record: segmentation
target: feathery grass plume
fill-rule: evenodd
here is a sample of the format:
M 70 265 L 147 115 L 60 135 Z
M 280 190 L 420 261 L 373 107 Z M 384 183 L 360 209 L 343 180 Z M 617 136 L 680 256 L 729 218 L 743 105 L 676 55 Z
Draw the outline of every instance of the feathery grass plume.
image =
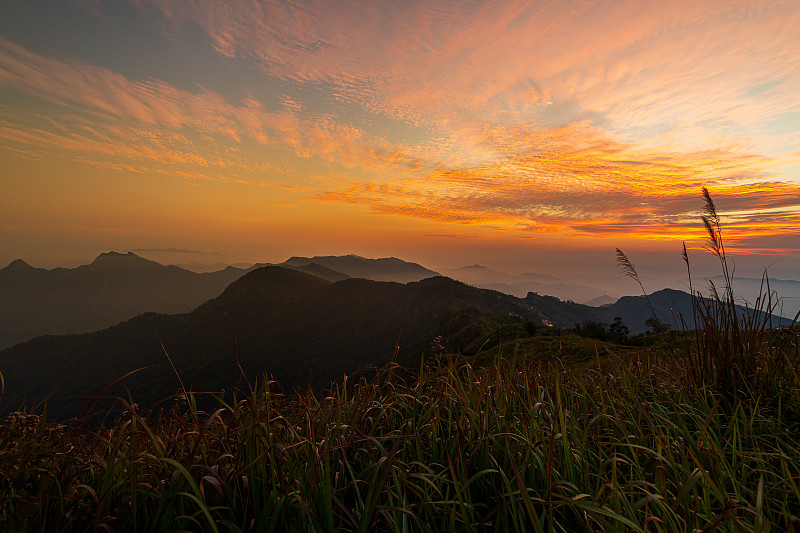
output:
M 626 276 L 627 276 L 634 280 L 638 284 L 645 299 L 646 304 L 652 316 L 658 324 L 660 321 L 652 305 L 640 279 L 636 269 L 625 253 L 618 248 L 616 248 L 617 262 L 619 266 L 619 272 Z
M 687 269 L 687 276 L 690 294 L 694 297 L 695 293 L 693 286 L 693 282 L 690 263 L 688 253 L 685 242 L 682 242 L 682 250 L 681 257 L 685 264 Z M 693 323 L 696 324 L 696 315 L 695 308 L 693 305 Z
M 708 235 L 708 245 L 704 248 L 717 257 L 720 263 L 725 286 L 726 297 L 733 303 L 732 274 L 729 265 L 725 247 L 722 236 L 721 222 L 721 218 L 717 211 L 715 204 L 707 188 L 703 187 L 702 192 L 705 202 L 703 210 L 705 214 L 700 216 Z
M 686 246 L 685 241 L 682 244 L 682 253 L 681 255 L 682 259 L 686 265 L 689 284 L 690 289 L 690 293 L 693 293 L 692 280 L 691 272 L 690 263 Z
M 707 188 L 703 186 L 702 193 L 705 200 L 704 212 L 707 214 L 700 216 L 708 233 L 709 245 L 709 250 L 719 256 L 724 250 L 720 236 L 720 218 L 716 210 L 716 207 Z
M 633 265 L 624 252 L 623 252 L 618 248 L 616 248 L 617 262 L 619 266 L 619 270 L 622 274 L 627 276 L 633 279 L 639 283 L 639 278 L 638 273 Z
M 686 264 L 692 301 L 693 327 L 688 329 L 683 321 L 683 348 L 687 363 L 687 375 L 696 388 L 709 386 L 728 399 L 743 396 L 765 400 L 779 398 L 798 384 L 796 368 L 800 361 L 792 353 L 792 348 L 784 343 L 773 322 L 780 301 L 770 288 L 768 276 L 765 270 L 758 297 L 752 306 L 747 302 L 738 306 L 732 289 L 733 271 L 729 264 L 723 239 L 721 218 L 708 189 L 703 187 L 704 206 L 701 218 L 708 235 L 705 249 L 717 257 L 721 267 L 724 290 L 708 278 L 708 298 L 693 290 L 688 254 L 684 243 L 682 257 Z M 792 339 L 797 337 L 797 315 L 791 323 Z

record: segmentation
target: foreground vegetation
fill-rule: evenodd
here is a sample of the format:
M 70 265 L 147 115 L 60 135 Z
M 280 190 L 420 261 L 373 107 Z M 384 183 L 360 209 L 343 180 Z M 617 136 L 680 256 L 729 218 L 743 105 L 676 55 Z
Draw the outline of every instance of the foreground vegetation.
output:
M 750 397 L 729 401 L 711 388 L 692 386 L 682 361 L 660 358 L 598 356 L 596 364 L 564 365 L 558 359 L 527 358 L 517 353 L 485 366 L 447 357 L 412 377 L 391 366 L 382 370 L 374 381 L 343 386 L 327 395 L 281 396 L 265 385 L 246 399 L 225 403 L 209 414 L 178 403 L 168 412 L 143 417 L 132 404 L 112 426 L 93 431 L 76 424 L 50 425 L 43 416 L 16 414 L 0 425 L 0 521 L 8 531 L 164 531 L 181 530 L 238 531 L 782 531 L 800 528 L 800 414 L 797 391 L 766 403 Z

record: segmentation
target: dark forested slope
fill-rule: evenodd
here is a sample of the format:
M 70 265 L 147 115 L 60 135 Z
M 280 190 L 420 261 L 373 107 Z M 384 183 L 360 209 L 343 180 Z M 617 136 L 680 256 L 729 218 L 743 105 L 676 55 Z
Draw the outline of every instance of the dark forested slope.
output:
M 131 394 L 138 402 L 149 403 L 178 391 L 178 382 L 164 352 L 168 353 L 187 388 L 197 391 L 217 391 L 245 385 L 236 358 L 250 381 L 257 379 L 266 371 L 287 390 L 311 384 L 321 388 L 364 366 L 384 364 L 393 358 L 409 367 L 417 365 L 435 337 L 442 336 L 442 344 L 451 349 L 468 352 L 499 324 L 522 320 L 541 320 L 541 316 L 516 298 L 492 291 L 477 289 L 446 278 L 437 277 L 406 284 L 349 278 L 335 283 L 301 272 L 271 265 L 253 271 L 231 284 L 221 295 L 203 304 L 190 313 L 176 315 L 146 314 L 99 332 L 77 335 L 41 337 L 0 352 L 0 371 L 5 376 L 6 391 L 1 403 L 4 408 L 15 407 L 24 397 L 37 402 L 56 389 L 50 400 L 51 411 L 61 416 L 76 414 L 82 402 L 68 400 L 96 393 L 130 371 L 139 370 L 114 390 L 116 394 Z

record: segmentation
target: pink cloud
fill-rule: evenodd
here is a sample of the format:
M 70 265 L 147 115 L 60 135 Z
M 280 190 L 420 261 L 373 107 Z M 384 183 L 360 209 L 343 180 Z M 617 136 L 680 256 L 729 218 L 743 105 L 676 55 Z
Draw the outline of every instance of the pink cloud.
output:
M 684 83 L 699 75 L 704 82 L 726 72 L 760 81 L 769 70 L 787 74 L 786 67 L 798 64 L 798 46 L 793 36 L 800 11 L 792 2 L 755 3 L 748 1 L 716 1 L 700 3 L 684 0 L 647 6 L 633 0 L 597 5 L 553 0 L 535 3 L 512 1 L 488 4 L 481 2 L 405 2 L 401 5 L 385 2 L 300 2 L 289 5 L 275 2 L 251 0 L 237 3 L 236 9 L 222 9 L 212 0 L 182 3 L 153 0 L 148 2 L 174 21 L 191 20 L 205 29 L 218 45 L 221 52 L 259 58 L 268 72 L 289 79 L 338 82 L 343 87 L 353 86 L 360 92 L 372 83 L 382 93 L 396 84 L 398 97 L 407 93 L 409 83 L 441 104 L 446 96 L 484 108 L 487 100 L 508 90 L 522 100 L 548 102 L 556 89 L 560 98 L 574 98 L 601 91 L 612 95 L 625 84 L 647 83 L 651 90 L 665 82 Z M 777 64 L 763 66 L 765 54 Z

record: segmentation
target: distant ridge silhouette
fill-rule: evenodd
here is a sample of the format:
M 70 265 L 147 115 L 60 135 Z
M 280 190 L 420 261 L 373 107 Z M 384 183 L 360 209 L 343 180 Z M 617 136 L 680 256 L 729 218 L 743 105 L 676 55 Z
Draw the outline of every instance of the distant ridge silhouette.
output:
M 540 312 L 555 324 L 569 328 L 586 321 L 598 322 L 605 325 L 612 323 L 615 317 L 620 317 L 633 335 L 645 332 L 648 328 L 645 322 L 653 316 L 643 296 L 624 296 L 613 303 L 597 307 L 560 300 L 554 297 L 530 293 L 523 301 Z M 687 292 L 671 289 L 663 289 L 647 295 L 658 318 L 662 323 L 680 327 L 681 315 L 687 327 L 693 328 L 692 297 Z M 774 326 L 788 325 L 790 321 L 780 316 L 774 316 Z M 741 314 L 747 312 L 744 307 L 739 306 Z
M 0 310 L 0 349 L 46 334 L 66 334 L 90 332 L 111 326 L 145 312 L 172 313 L 188 312 L 203 302 L 220 294 L 228 284 L 261 265 L 255 265 L 247 269 L 230 266 L 212 272 L 198 273 L 172 265 L 164 265 L 129 252 L 108 251 L 100 254 L 89 264 L 73 268 L 42 269 L 33 267 L 19 258 L 0 270 L 0 292 L 4 300 Z M 438 274 L 417 264 L 394 258 L 369 259 L 354 255 L 306 258 L 295 257 L 285 261 L 284 266 L 332 281 L 340 281 L 352 277 L 401 282 L 415 281 Z
M 479 264 L 475 264 L 453 269 L 442 270 L 442 274 L 477 287 L 495 290 L 516 296 L 523 297 L 530 292 L 552 295 L 564 300 L 573 300 L 579 302 L 587 302 L 594 298 L 604 295 L 604 290 L 569 281 L 547 274 L 529 272 L 515 275 L 504 273 Z
M 341 256 L 292 257 L 279 265 L 292 268 L 315 264 L 345 274 L 351 277 L 369 279 L 379 281 L 392 281 L 404 283 L 416 281 L 440 275 L 439 273 L 428 269 L 416 263 L 409 262 L 393 257 L 388 258 L 370 259 L 351 254 L 352 255 Z
M 132 253 L 120 253 L 113 251 L 99 254 L 90 264 L 72 268 L 56 268 L 51 270 L 32 267 L 19 258 L 0 271 L 0 291 L 3 301 L 0 307 L 0 349 L 16 344 L 40 335 L 89 332 L 110 326 L 145 312 L 179 313 L 189 311 L 204 301 L 217 295 L 230 283 L 245 273 L 242 269 L 229 268 L 216 272 L 199 274 L 174 266 L 165 266 Z

